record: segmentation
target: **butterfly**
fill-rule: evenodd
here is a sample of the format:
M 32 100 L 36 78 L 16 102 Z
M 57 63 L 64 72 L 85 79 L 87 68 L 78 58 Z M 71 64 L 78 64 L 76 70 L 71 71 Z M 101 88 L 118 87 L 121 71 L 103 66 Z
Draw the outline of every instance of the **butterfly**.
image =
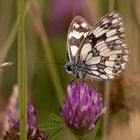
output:
M 128 46 L 125 40 L 125 30 L 124 26 L 123 19 L 119 13 L 115 11 L 112 11 L 107 14 L 100 19 L 94 26 L 90 26 L 88 22 L 82 17 L 80 16 L 76 16 L 71 23 L 68 31 L 67 40 L 67 47 L 68 63 L 66 63 L 64 67 L 67 72 L 69 73 L 73 73 L 76 77 L 77 78 L 82 79 L 86 79 L 88 78 L 98 80 L 108 80 L 116 78 L 122 71 L 125 67 L 125 66 L 128 61 L 129 51 Z

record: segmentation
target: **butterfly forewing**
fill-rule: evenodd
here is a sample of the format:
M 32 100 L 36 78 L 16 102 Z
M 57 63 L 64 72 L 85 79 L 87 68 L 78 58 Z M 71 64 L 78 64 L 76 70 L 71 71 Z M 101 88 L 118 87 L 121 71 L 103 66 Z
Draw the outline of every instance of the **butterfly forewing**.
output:
M 69 28 L 67 39 L 67 49 L 68 57 L 69 61 L 74 61 L 74 59 L 76 55 L 80 45 L 83 40 L 87 35 L 89 31 L 91 28 L 89 24 L 88 24 L 86 20 L 80 16 L 76 16 L 73 20 Z
M 88 77 L 92 78 L 104 80 L 112 79 L 116 77 L 124 68 L 128 59 L 129 51 L 124 37 L 125 35 L 125 31 L 122 18 L 119 13 L 113 11 L 109 13 L 101 19 L 99 21 L 96 25 L 92 27 L 84 39 L 83 39 L 77 52 L 76 55 L 75 63 L 83 62 L 85 66 L 86 67 L 84 69 Z

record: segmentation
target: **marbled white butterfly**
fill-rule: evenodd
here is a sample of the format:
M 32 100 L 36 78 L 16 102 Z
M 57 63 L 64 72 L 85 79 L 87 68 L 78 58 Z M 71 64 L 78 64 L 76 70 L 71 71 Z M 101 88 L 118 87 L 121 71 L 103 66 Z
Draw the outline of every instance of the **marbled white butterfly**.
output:
M 73 20 L 69 28 L 67 39 L 67 47 L 68 59 L 69 63 L 65 64 L 65 68 L 67 72 L 72 73 L 76 76 L 76 78 L 84 79 L 89 78 L 99 80 L 107 80 L 116 78 L 118 75 L 124 68 L 128 60 L 129 52 L 127 45 L 125 41 L 125 31 L 122 17 L 120 15 L 118 12 L 113 11 L 102 17 L 92 28 L 89 24 L 85 19 L 80 16 L 76 16 Z

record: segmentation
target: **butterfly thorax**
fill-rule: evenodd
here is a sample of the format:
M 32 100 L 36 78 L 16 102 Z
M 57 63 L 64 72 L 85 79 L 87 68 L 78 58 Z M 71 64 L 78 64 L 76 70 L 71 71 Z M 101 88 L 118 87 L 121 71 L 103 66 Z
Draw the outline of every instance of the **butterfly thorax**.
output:
M 78 62 L 80 63 L 71 62 L 68 62 L 67 65 L 66 63 L 64 67 L 65 69 L 68 73 L 72 73 L 77 77 L 75 78 L 85 79 L 86 75 L 85 68 L 85 64 L 81 62 L 82 63 Z

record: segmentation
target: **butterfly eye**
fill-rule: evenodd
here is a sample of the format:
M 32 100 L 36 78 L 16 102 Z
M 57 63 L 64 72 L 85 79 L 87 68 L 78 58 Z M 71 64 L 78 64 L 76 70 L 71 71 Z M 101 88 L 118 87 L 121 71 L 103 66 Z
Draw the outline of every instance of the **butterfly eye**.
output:
M 67 63 L 64 67 L 67 72 L 70 73 L 72 72 L 71 66 L 68 64 Z

